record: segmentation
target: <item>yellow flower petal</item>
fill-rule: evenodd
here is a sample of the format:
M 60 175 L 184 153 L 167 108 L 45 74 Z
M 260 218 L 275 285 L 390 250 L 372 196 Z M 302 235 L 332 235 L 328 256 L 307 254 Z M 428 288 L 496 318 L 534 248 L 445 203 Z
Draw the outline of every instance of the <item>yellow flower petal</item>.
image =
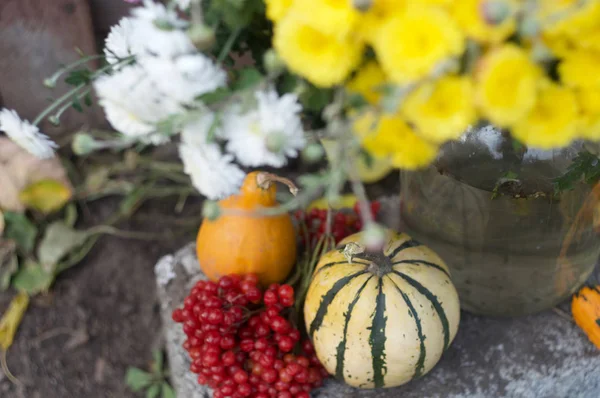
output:
M 576 94 L 581 113 L 581 126 L 580 124 L 581 132 L 581 138 L 584 138 L 596 141 L 600 139 L 600 87 L 596 87 L 594 88 L 585 88 L 577 90 Z
M 600 53 L 595 53 L 588 51 L 581 50 L 567 54 L 559 66 L 558 69 L 561 80 L 565 85 L 573 87 L 596 87 L 600 86 Z
M 361 68 L 353 79 L 346 86 L 349 92 L 362 95 L 369 103 L 374 104 L 379 103 L 381 96 L 380 87 L 386 82 L 386 77 L 380 66 L 375 61 L 371 61 Z
M 321 87 L 328 87 L 343 82 L 360 61 L 364 45 L 348 38 L 343 40 L 334 35 L 328 35 L 316 29 L 302 18 L 297 17 L 293 14 L 289 14 L 275 26 L 273 42 L 275 48 L 290 70 L 306 78 L 314 84 Z
M 485 21 L 481 8 L 482 0 L 460 0 L 453 3 L 452 14 L 461 28 L 467 36 L 477 41 L 489 43 L 497 43 L 502 41 L 514 33 L 516 26 L 516 22 L 514 15 L 507 18 L 499 24 L 492 24 Z M 512 7 L 516 5 L 512 2 L 506 2 L 507 6 Z
M 294 0 L 265 0 L 266 8 L 266 14 L 269 19 L 274 22 L 277 22 L 283 18 L 287 13 L 290 8 L 294 2 Z
M 353 31 L 359 19 L 360 15 L 359 11 L 352 6 L 352 0 L 297 0 L 294 4 L 290 12 L 296 16 L 304 17 L 307 23 L 325 34 L 343 38 Z
M 465 44 L 464 38 L 455 23 L 446 12 L 433 8 L 420 8 L 414 7 L 388 20 L 378 32 L 373 44 L 379 61 L 383 69 L 392 80 L 400 84 L 412 82 L 426 76 L 442 61 L 458 55 L 463 52 Z
M 363 147 L 372 155 L 379 158 L 386 158 L 390 159 L 395 167 L 406 169 L 417 169 L 428 165 L 435 159 L 437 152 L 437 147 L 417 135 L 403 119 L 396 115 L 383 115 L 378 119 L 376 115 L 372 113 L 366 113 L 358 118 L 354 124 L 354 131 L 362 140 Z
M 513 126 L 512 133 L 517 139 L 527 145 L 544 149 L 548 149 L 566 146 L 575 138 L 578 132 L 578 106 L 574 93 L 568 89 L 551 82 L 545 82 L 542 86 L 536 102 L 533 107 L 524 118 L 520 120 Z
M 477 81 L 476 94 L 477 103 L 482 113 L 493 123 L 499 126 L 507 126 L 522 118 L 534 105 L 538 80 L 540 76 L 540 71 L 530 59 L 525 51 L 512 44 L 507 44 L 492 52 L 483 58 Z
M 365 12 L 363 14 L 359 21 L 358 30 L 358 34 L 365 40 L 371 43 L 377 35 L 379 30 L 384 24 L 385 21 L 405 10 L 406 4 L 406 0 L 374 0 L 370 8 Z
M 442 143 L 449 140 L 458 138 L 469 126 L 475 122 L 477 117 L 473 102 L 473 85 L 470 78 L 450 75 L 442 78 L 436 82 L 424 84 L 409 95 L 402 105 L 402 111 L 406 118 L 417 127 L 423 137 L 437 143 Z

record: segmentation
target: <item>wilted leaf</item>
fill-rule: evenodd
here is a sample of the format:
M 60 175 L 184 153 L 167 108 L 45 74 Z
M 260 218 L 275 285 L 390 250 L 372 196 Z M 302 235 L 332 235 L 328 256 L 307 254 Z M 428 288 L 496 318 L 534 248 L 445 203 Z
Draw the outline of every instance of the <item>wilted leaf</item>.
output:
M 161 386 L 156 384 L 154 385 L 152 385 L 146 392 L 146 398 L 157 398 L 159 395 L 161 391 Z
M 164 382 L 162 385 L 162 398 L 177 398 L 173 389 L 168 383 Z
M 53 273 L 56 265 L 60 260 L 77 247 L 83 244 L 88 236 L 88 232 L 75 230 L 61 221 L 55 221 L 47 227 L 43 238 L 38 248 L 37 257 L 42 267 L 46 272 Z
M 71 189 L 59 181 L 46 179 L 38 181 L 28 186 L 20 193 L 19 198 L 24 205 L 28 208 L 36 210 L 46 214 L 59 210 L 68 202 L 72 195 Z
M 54 279 L 54 275 L 45 271 L 40 265 L 32 261 L 28 261 L 13 278 L 13 285 L 16 289 L 25 291 L 31 295 L 33 295 L 47 290 Z
M 65 209 L 65 215 L 64 220 L 65 224 L 71 227 L 74 227 L 78 217 L 77 206 L 73 203 L 69 203 Z
M 29 303 L 29 296 L 24 292 L 20 292 L 12 301 L 9 307 L 0 321 L 0 346 L 5 352 L 11 346 L 18 327 L 27 308 Z
M 4 241 L 0 238 L 0 291 L 4 291 L 9 287 L 11 278 L 13 274 L 17 271 L 18 267 L 18 261 L 17 256 L 15 252 L 16 248 L 14 241 Z
M 24 214 L 8 212 L 4 212 L 4 217 L 6 225 L 5 226 L 4 237 L 7 239 L 11 239 L 15 241 L 17 245 L 24 253 L 28 253 L 32 251 L 34 246 L 35 240 L 37 233 L 37 229 Z
M 129 388 L 134 392 L 138 392 L 152 384 L 152 375 L 140 369 L 134 367 L 130 367 L 127 371 L 126 376 L 126 383 Z
M 0 207 L 5 211 L 23 212 L 25 208 L 19 197 L 21 191 L 32 184 L 41 180 L 53 180 L 61 182 L 65 187 L 72 191 L 72 187 L 66 175 L 66 173 L 59 159 L 55 158 L 42 160 L 37 158 L 17 145 L 9 139 L 5 137 L 0 137 Z

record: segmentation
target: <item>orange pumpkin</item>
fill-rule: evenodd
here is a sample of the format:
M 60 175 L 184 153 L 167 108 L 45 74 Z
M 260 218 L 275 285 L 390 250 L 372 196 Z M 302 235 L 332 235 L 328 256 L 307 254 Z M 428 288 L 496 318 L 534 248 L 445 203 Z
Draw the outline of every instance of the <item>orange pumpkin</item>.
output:
M 287 277 L 295 263 L 297 250 L 295 229 L 289 214 L 263 215 L 256 212 L 259 208 L 272 208 L 277 206 L 275 182 L 286 183 L 294 195 L 297 189 L 291 181 L 266 172 L 252 172 L 247 175 L 238 195 L 231 196 L 218 202 L 223 214 L 214 220 L 205 219 L 202 223 L 197 238 L 197 254 L 201 269 L 210 280 L 216 280 L 223 275 L 255 273 L 263 285 L 281 282 Z
M 575 294 L 572 301 L 572 311 L 573 317 L 576 323 L 587 335 L 591 341 L 600 350 L 600 289 L 597 285 L 596 287 L 585 287 Z

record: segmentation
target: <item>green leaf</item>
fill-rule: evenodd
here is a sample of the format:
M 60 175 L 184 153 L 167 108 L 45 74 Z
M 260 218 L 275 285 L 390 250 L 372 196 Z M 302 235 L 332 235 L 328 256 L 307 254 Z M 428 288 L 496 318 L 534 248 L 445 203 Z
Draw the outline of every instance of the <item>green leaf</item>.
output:
M 43 267 L 31 260 L 27 260 L 26 264 L 19 271 L 13 278 L 13 286 L 18 290 L 22 290 L 32 295 L 48 290 L 54 279 L 54 275 L 45 271 Z
M 156 398 L 160 395 L 161 391 L 161 385 L 155 384 L 154 383 L 146 392 L 146 398 Z
M 328 89 L 321 89 L 311 85 L 309 85 L 300 95 L 300 100 L 305 109 L 315 112 L 320 112 L 326 106 L 331 102 L 332 96 L 332 90 Z
M 251 88 L 261 82 L 265 77 L 255 68 L 245 68 L 240 71 L 236 80 L 233 85 L 233 91 L 239 91 Z
M 53 273 L 59 261 L 73 250 L 83 244 L 88 237 L 88 233 L 84 231 L 77 231 L 59 220 L 54 222 L 48 226 L 38 248 L 37 256 L 39 261 L 44 269 L 48 272 Z
M 84 97 L 83 99 L 86 106 L 91 107 L 93 103 L 92 98 L 90 94 L 91 93 L 87 93 Z
M 76 110 L 81 113 L 83 112 L 83 108 L 80 102 L 78 97 L 74 97 L 72 101 L 72 107 Z
M 372 155 L 362 148 L 361 147 L 360 154 L 360 155 L 363 159 L 367 167 L 370 168 L 372 167 L 374 163 L 374 159 Z
M 88 69 L 82 69 L 78 70 L 74 70 L 65 78 L 65 82 L 70 85 L 76 86 L 90 83 L 92 79 L 93 72 Z
M 175 392 L 171 386 L 166 382 L 165 381 L 162 385 L 162 398 L 176 398 Z
M 71 227 L 74 227 L 78 217 L 78 213 L 76 205 L 73 203 L 69 203 L 65 208 L 64 221 L 65 225 L 67 225 Z
M 597 156 L 589 152 L 585 151 L 580 153 L 574 158 L 572 163 L 564 174 L 554 180 L 555 192 L 557 194 L 563 191 L 572 190 L 576 183 L 583 181 L 590 184 L 596 183 L 600 178 L 600 161 Z
M 33 249 L 37 233 L 37 229 L 27 218 L 24 214 L 9 212 L 4 212 L 4 219 L 6 224 L 4 234 L 5 238 L 14 240 L 21 251 L 25 253 L 30 253 Z
M 46 214 L 51 213 L 60 209 L 71 199 L 72 193 L 69 187 L 62 182 L 51 179 L 44 179 L 29 185 L 19 193 L 19 200 L 28 208 L 36 210 Z
M 153 185 L 147 185 L 145 186 L 140 186 L 136 188 L 131 192 L 121 201 L 120 208 L 120 213 L 127 216 L 132 214 L 144 201 L 146 198 L 146 193 Z
M 15 252 L 16 248 L 14 241 L 9 240 L 4 242 L 1 238 L 0 240 L 0 291 L 5 291 L 10 285 L 11 278 L 18 269 L 18 260 L 17 256 Z
M 212 105 L 216 103 L 220 102 L 226 99 L 230 96 L 232 92 L 228 88 L 224 87 L 221 87 L 213 91 L 199 96 L 195 99 L 202 102 L 206 105 Z
M 153 380 L 151 374 L 144 371 L 140 369 L 133 367 L 129 367 L 126 374 L 126 384 L 133 392 L 138 392 L 151 385 Z
M 154 350 L 153 355 L 152 371 L 155 375 L 159 375 L 162 374 L 164 359 L 163 352 L 159 350 Z
M 299 82 L 299 80 L 297 76 L 288 73 L 283 76 L 281 80 L 280 86 L 280 90 L 287 93 L 292 92 L 295 90 Z
M 215 139 L 216 133 L 221 124 L 221 113 L 217 112 L 214 117 L 212 122 L 207 133 L 206 140 L 207 143 L 212 143 Z

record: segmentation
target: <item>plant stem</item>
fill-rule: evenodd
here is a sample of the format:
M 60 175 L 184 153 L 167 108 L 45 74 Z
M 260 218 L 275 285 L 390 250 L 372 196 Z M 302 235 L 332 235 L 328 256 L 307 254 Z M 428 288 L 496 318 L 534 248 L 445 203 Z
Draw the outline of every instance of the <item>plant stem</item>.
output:
M 231 50 L 232 47 L 241 32 L 241 28 L 237 28 L 233 31 L 232 31 L 219 54 L 217 61 L 217 63 L 220 63 L 224 60 Z
M 73 105 L 69 102 L 62 106 L 56 113 L 53 117 L 58 122 L 62 114 Z M 82 92 L 75 95 L 76 98 L 80 99 L 84 97 L 86 95 L 91 92 L 91 88 L 89 87 Z M 79 86 L 81 87 L 79 88 L 83 87 L 85 86 Z
M 96 55 L 91 55 L 80 59 L 60 69 L 54 73 L 51 77 L 44 80 L 44 84 L 49 87 L 54 87 L 58 78 L 63 74 L 81 65 L 97 59 L 105 58 L 105 55 L 101 54 L 94 54 Z
M 204 23 L 203 11 L 202 6 L 202 0 L 192 0 L 191 3 L 190 8 L 191 16 L 191 20 L 193 24 L 199 24 L 199 25 Z

